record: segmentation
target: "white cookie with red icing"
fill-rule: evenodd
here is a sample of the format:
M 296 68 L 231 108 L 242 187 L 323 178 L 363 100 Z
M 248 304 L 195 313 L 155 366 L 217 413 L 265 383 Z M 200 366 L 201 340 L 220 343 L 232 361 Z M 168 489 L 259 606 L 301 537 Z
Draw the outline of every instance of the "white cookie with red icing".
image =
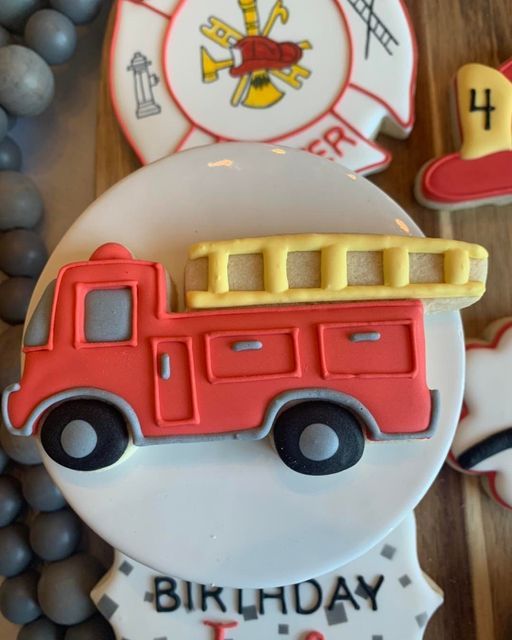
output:
M 110 73 L 112 101 L 121 126 L 142 162 L 146 164 L 178 150 L 231 140 L 267 141 L 304 149 L 339 162 L 364 175 L 384 169 L 391 161 L 391 153 L 374 141 L 380 131 L 402 139 L 413 129 L 417 57 L 415 38 L 409 16 L 402 0 L 315 0 L 313 21 L 310 3 L 295 0 L 118 0 Z
M 150 569 L 117 552 L 112 569 L 91 593 L 101 613 L 111 622 L 119 637 L 146 640 L 173 638 L 181 640 L 271 640 L 281 638 L 291 640 L 338 640 L 345 637 L 360 640 L 373 640 L 389 638 L 395 640 L 421 640 L 430 619 L 443 602 L 443 593 L 422 571 L 417 558 L 415 521 L 412 513 L 381 542 L 360 558 L 329 574 L 292 586 L 262 589 L 227 589 L 210 585 L 204 586 L 158 575 Z
M 490 325 L 485 332 L 485 340 L 467 342 L 466 380 L 465 387 L 465 409 L 452 446 L 449 462 L 458 469 L 473 474 L 481 475 L 485 486 L 492 497 L 502 506 L 512 509 L 512 404 L 511 400 L 512 386 L 511 380 L 512 364 L 512 318 L 505 318 Z

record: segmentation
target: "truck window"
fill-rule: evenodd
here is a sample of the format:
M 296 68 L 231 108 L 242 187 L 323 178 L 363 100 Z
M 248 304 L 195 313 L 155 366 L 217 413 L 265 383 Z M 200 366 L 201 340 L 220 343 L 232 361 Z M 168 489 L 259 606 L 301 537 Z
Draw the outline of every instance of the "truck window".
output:
M 86 342 L 93 343 L 124 342 L 132 338 L 133 295 L 130 287 L 115 289 L 96 289 L 88 292 L 85 297 L 84 306 L 84 337 Z
M 27 327 L 24 338 L 24 346 L 29 347 L 34 347 L 45 346 L 49 340 L 51 313 L 56 281 L 55 279 L 49 283 L 40 299 Z

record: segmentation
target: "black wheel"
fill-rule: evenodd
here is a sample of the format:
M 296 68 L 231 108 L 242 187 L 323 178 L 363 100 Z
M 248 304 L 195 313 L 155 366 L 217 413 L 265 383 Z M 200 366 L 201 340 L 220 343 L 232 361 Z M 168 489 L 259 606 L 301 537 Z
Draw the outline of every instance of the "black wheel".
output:
M 122 456 L 128 445 L 129 440 L 126 423 L 122 415 L 114 406 L 100 401 L 83 399 L 68 401 L 59 405 L 50 412 L 45 419 L 41 429 L 41 443 L 47 454 L 56 462 L 70 469 L 82 471 L 91 471 L 107 467 L 115 463 Z
M 278 416 L 274 426 L 274 440 L 277 451 L 284 463 L 296 472 L 307 475 L 328 475 L 340 472 L 353 466 L 359 461 L 364 451 L 365 437 L 357 420 L 350 412 L 333 403 L 317 401 L 295 405 Z

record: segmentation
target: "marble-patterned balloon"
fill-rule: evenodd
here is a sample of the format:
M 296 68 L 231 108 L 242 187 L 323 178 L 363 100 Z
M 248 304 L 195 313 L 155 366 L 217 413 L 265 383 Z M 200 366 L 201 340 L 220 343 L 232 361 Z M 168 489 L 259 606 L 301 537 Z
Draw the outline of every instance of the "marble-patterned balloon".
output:
M 50 512 L 60 509 L 66 505 L 65 499 L 60 490 L 53 481 L 43 465 L 39 465 L 24 469 L 22 477 L 22 490 L 25 499 L 32 508 L 37 511 Z
M 16 522 L 6 527 L 0 528 L 0 576 L 11 577 L 18 575 L 27 568 L 31 561 L 33 556 L 29 541 L 29 531 L 28 526 L 20 522 Z
M 63 64 L 69 60 L 75 51 L 77 41 L 76 28 L 70 19 L 62 13 L 52 9 L 44 9 L 32 15 L 28 21 L 24 32 L 26 44 L 40 55 L 48 64 L 53 65 Z
M 43 616 L 35 621 L 22 627 L 17 636 L 17 640 L 63 640 L 65 632 L 65 628 L 55 624 L 47 618 Z M 88 640 L 96 640 L 95 636 L 90 636 Z
M 115 640 L 114 632 L 108 622 L 100 615 L 96 615 L 81 624 L 67 628 L 64 640 Z
M 95 611 L 95 607 L 89 595 L 92 589 L 104 573 L 102 566 L 95 558 L 86 554 L 80 553 L 62 561 L 52 563 L 43 567 L 41 577 L 38 586 L 38 596 L 41 607 L 46 616 L 58 624 L 73 625 L 78 624 L 88 619 Z
M 76 549 L 80 541 L 82 529 L 80 520 L 70 509 L 64 509 L 54 512 L 38 514 L 30 526 L 30 544 L 35 553 L 41 558 L 46 561 L 52 562 L 62 560 L 70 556 Z
M 69 17 L 75 24 L 84 24 L 93 20 L 98 14 L 101 8 L 102 0 L 50 0 L 50 4 L 53 8 Z
M 11 137 L 4 135 L 3 140 L 0 135 L 0 171 L 20 171 L 22 164 L 22 154 L 19 146 Z M 7 119 L 6 121 L 6 127 L 7 125 Z
M 42 198 L 34 182 L 27 176 L 21 173 L 14 171 L 0 171 L 0 232 L 14 228 L 33 228 L 40 220 L 43 213 L 43 203 Z
M 0 270 L 10 276 L 23 276 L 35 278 L 39 276 L 45 264 L 48 257 L 46 247 L 40 235 L 31 230 L 23 229 L 16 229 L 0 234 Z M 1 142 L 0 144 L 0 158 L 1 156 Z
M 15 116 L 36 116 L 43 112 L 52 101 L 54 93 L 54 79 L 52 71 L 41 56 L 27 47 L 19 45 L 8 45 L 0 48 L 0 105 Z
M 0 586 L 0 612 L 6 619 L 15 624 L 27 624 L 38 618 L 42 612 L 38 603 L 37 590 L 39 575 L 35 570 L 29 570 L 15 577 L 6 579 Z
M 12 277 L 0 283 L 0 319 L 9 324 L 14 325 L 24 322 L 30 301 L 36 283 L 35 279 L 23 277 Z
M 5 527 L 13 522 L 15 518 L 19 515 L 25 503 L 23 497 L 20 484 L 18 480 L 8 475 L 0 475 L 0 528 Z
M 47 0 L 0 0 L 0 24 L 10 30 L 21 31 L 26 21 L 32 13 L 43 7 L 46 1 Z

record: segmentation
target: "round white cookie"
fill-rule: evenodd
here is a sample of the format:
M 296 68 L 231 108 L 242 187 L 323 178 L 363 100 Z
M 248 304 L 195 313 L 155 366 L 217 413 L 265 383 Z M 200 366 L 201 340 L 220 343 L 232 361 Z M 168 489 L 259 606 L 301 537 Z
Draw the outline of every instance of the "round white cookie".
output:
M 132 447 L 131 454 L 110 468 L 90 473 L 69 470 L 45 458 L 45 464 L 73 507 L 87 523 L 114 546 L 131 557 L 162 572 L 202 583 L 241 587 L 289 584 L 325 573 L 361 555 L 380 540 L 424 495 L 445 459 L 459 415 L 462 397 L 464 345 L 459 314 L 448 312 L 425 317 L 428 388 L 440 390 L 439 428 L 430 440 L 367 443 L 362 458 L 354 467 L 332 476 L 304 476 L 285 466 L 273 449 L 269 436 L 259 441 L 228 440 Z M 342 232 L 420 235 L 419 229 L 400 208 L 372 184 L 335 164 L 302 152 L 271 146 L 239 143 L 207 147 L 172 156 L 136 172 L 101 197 L 69 230 L 50 260 L 37 287 L 34 302 L 62 265 L 81 258 L 86 260 L 100 244 L 111 241 L 122 243 L 140 258 L 161 262 L 175 280 L 182 301 L 182 281 L 189 245 L 199 241 L 289 233 Z M 88 371 L 89 382 L 94 379 L 94 371 Z

